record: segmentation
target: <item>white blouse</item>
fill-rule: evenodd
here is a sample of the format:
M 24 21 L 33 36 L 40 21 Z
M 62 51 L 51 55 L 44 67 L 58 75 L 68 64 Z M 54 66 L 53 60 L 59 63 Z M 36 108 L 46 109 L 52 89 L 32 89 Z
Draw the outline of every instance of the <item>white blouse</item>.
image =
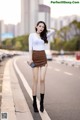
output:
M 40 38 L 38 37 L 36 33 L 31 33 L 29 36 L 29 51 L 33 50 L 37 50 L 42 51 L 40 50 L 45 50 L 45 45 L 44 41 Z M 54 30 L 50 29 L 50 31 L 47 35 L 47 40 L 54 32 Z

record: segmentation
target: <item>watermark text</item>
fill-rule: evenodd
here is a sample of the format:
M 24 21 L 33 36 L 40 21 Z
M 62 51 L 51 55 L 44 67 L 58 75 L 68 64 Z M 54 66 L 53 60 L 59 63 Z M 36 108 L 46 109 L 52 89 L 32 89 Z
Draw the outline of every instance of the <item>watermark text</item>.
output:
M 80 4 L 80 2 L 78 1 L 53 1 L 51 0 L 50 3 L 55 4 Z

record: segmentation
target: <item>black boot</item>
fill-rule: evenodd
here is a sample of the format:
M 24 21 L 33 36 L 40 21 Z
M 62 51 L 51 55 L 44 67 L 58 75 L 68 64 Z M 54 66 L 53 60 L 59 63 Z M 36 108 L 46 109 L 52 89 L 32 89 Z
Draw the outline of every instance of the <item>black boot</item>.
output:
M 44 110 L 44 103 L 43 105 L 44 99 L 44 94 L 40 94 L 40 111 L 43 112 Z
M 33 106 L 34 112 L 39 112 L 37 107 L 36 96 L 33 96 Z

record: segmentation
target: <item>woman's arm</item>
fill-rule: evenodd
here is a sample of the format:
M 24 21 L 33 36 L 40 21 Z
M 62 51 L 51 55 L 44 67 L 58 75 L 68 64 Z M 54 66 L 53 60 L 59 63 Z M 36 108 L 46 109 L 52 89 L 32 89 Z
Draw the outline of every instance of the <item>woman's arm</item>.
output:
M 47 38 L 48 38 L 53 35 L 54 35 L 55 31 L 54 29 L 48 29 Z

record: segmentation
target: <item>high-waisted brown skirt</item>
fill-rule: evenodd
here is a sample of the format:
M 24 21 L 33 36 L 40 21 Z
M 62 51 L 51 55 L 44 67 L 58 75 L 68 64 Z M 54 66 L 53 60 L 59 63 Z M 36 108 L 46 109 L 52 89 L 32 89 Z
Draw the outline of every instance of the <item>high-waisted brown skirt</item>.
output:
M 47 60 L 46 55 L 44 50 L 40 51 L 33 50 L 32 57 L 32 59 L 36 66 L 37 67 L 45 66 L 47 64 Z

